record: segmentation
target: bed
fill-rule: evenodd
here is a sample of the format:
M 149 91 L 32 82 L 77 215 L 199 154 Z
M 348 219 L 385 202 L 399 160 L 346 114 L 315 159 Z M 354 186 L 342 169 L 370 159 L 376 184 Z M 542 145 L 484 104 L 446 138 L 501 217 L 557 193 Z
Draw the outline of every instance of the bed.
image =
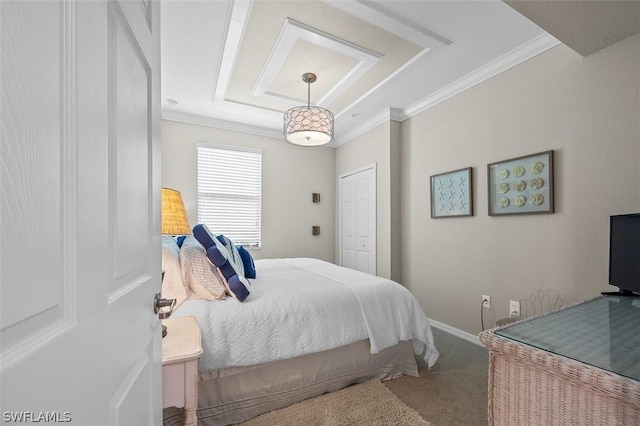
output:
M 226 241 L 224 254 L 234 266 L 233 272 L 256 277 L 242 280 L 247 290 L 247 297 L 233 297 L 235 289 L 228 286 L 236 277 L 225 278 L 221 272 L 232 268 L 216 266 L 206 255 L 211 251 L 193 237 L 187 237 L 179 249 L 174 239 L 163 241 L 163 297 L 175 297 L 179 305 L 171 316 L 194 316 L 202 332 L 203 354 L 199 362 L 199 395 L 197 415 L 200 425 L 234 424 L 302 400 L 374 378 L 385 380 L 405 375 L 418 376 L 418 366 L 432 367 L 438 357 L 429 322 L 418 302 L 405 287 L 392 281 L 335 265 L 318 259 L 305 258 L 252 260 L 238 253 L 232 242 L 211 234 L 218 242 Z M 163 414 L 165 426 L 182 424 L 181 409 L 167 408 Z M 242 267 L 248 261 L 251 266 L 248 271 Z

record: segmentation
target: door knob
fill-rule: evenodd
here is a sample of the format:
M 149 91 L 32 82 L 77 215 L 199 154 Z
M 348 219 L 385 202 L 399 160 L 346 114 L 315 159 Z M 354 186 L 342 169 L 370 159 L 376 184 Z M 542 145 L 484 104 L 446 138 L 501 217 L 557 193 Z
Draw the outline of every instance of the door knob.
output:
M 164 319 L 169 317 L 173 310 L 177 299 L 169 299 L 161 298 L 161 293 L 156 293 L 154 301 L 154 313 L 158 314 L 160 319 Z M 167 308 L 168 306 L 168 310 L 162 308 Z
M 161 298 L 161 293 L 156 293 L 154 300 L 154 313 L 158 314 L 159 319 L 164 319 L 168 318 L 171 314 L 174 308 L 177 299 L 167 299 Z M 162 325 L 162 337 L 165 337 L 167 333 L 167 327 L 164 325 Z M 168 307 L 168 310 L 161 310 Z

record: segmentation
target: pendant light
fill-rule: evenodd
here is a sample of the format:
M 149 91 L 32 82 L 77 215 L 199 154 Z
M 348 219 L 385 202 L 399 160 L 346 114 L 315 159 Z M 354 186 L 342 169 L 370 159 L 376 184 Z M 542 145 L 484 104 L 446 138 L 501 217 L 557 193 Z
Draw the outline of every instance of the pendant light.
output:
M 285 112 L 284 117 L 284 137 L 286 141 L 296 145 L 305 146 L 319 146 L 327 144 L 333 140 L 334 130 L 334 116 L 329 110 L 316 106 L 310 106 L 310 86 L 318 77 L 312 73 L 306 73 L 302 75 L 302 79 L 308 86 L 308 102 L 307 106 L 300 106 L 292 108 Z

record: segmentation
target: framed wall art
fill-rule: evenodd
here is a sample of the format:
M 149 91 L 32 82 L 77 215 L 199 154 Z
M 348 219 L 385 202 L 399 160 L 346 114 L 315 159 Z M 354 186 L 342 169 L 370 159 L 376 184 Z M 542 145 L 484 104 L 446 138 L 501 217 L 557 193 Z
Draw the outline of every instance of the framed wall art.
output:
M 472 195 L 472 167 L 462 169 L 431 176 L 431 218 L 473 216 Z
M 554 213 L 553 172 L 553 150 L 488 164 L 488 212 L 490 216 L 522 214 L 549 213 Z

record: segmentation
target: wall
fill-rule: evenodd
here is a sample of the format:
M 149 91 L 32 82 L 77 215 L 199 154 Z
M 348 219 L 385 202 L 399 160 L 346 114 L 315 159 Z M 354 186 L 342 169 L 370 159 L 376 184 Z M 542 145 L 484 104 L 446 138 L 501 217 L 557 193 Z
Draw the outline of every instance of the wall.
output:
M 161 131 L 163 153 L 162 168 L 162 185 L 181 191 L 192 227 L 197 223 L 197 160 L 196 143 L 203 142 L 263 150 L 262 167 L 262 248 L 251 250 L 254 258 L 313 257 L 333 262 L 335 257 L 334 245 L 335 225 L 334 216 L 335 208 L 335 149 L 326 147 L 308 148 L 291 145 L 282 140 L 162 120 Z M 322 233 L 318 236 L 311 236 L 311 225 L 319 225 Z M 312 192 L 320 192 L 321 203 L 312 203 Z
M 399 280 L 401 271 L 399 262 L 400 220 L 400 169 L 399 165 L 400 145 L 400 127 L 398 122 L 388 121 L 336 149 L 336 207 L 338 202 L 337 198 L 340 175 L 374 163 L 376 164 L 377 181 L 376 208 L 377 232 L 376 239 L 377 275 L 383 277 Z M 336 263 L 339 263 L 339 213 L 336 208 Z
M 402 248 L 402 281 L 416 296 L 431 319 L 474 334 L 481 331 L 480 309 L 482 293 L 492 296 L 492 308 L 485 311 L 485 327 L 493 326 L 496 320 L 508 315 L 508 300 L 525 297 L 541 288 L 556 288 L 564 293 L 570 303 L 597 296 L 599 292 L 616 290 L 608 285 L 608 215 L 640 212 L 640 34 L 585 58 L 560 45 L 403 122 L 401 126 Z M 556 214 L 488 217 L 487 163 L 554 149 Z M 430 220 L 429 175 L 473 166 L 474 217 Z

